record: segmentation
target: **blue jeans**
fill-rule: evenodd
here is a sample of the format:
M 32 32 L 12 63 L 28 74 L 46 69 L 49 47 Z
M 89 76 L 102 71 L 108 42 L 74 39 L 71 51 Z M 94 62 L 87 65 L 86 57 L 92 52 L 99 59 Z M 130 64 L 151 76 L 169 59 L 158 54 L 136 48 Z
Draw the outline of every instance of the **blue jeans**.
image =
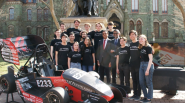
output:
M 81 63 L 75 63 L 71 62 L 70 64 L 70 68 L 76 68 L 81 69 Z
M 153 97 L 153 81 L 152 83 L 154 69 L 154 65 L 152 64 L 149 71 L 149 75 L 147 76 L 145 76 L 145 71 L 147 70 L 148 62 L 142 62 L 140 63 L 139 76 L 139 82 L 145 98 L 150 99 L 154 98 Z M 148 90 L 147 92 L 146 86 L 147 84 Z M 145 83 L 146 81 L 146 85 Z
M 85 72 L 93 71 L 93 66 L 83 65 L 82 66 L 82 70 L 87 71 Z

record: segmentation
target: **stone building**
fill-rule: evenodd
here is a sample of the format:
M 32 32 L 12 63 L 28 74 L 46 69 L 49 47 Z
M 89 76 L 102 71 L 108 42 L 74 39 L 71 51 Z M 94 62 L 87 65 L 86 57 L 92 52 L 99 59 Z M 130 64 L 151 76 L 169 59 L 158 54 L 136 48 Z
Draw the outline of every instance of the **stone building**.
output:
M 98 13 L 100 17 L 106 17 L 108 21 L 113 21 L 115 24 L 115 28 L 119 29 L 123 35 L 128 37 L 128 32 L 133 29 L 137 30 L 139 34 L 144 34 L 148 37 L 149 41 L 162 42 L 183 42 L 184 38 L 183 35 L 184 31 L 177 30 L 173 28 L 177 25 L 171 20 L 175 17 L 174 13 L 174 9 L 178 9 L 177 8 L 174 3 L 170 0 L 98 0 L 98 4 L 99 8 Z M 38 0 L 7 0 L 0 10 L 0 37 L 4 38 L 17 36 L 20 35 L 26 35 L 30 34 L 42 36 L 45 40 L 49 40 L 50 36 L 53 35 L 53 31 L 57 28 L 56 27 L 51 16 L 49 8 L 44 4 Z M 66 17 L 67 6 L 70 0 L 54 0 L 55 11 L 58 21 L 62 17 Z M 45 0 L 43 1 L 49 2 L 49 0 Z

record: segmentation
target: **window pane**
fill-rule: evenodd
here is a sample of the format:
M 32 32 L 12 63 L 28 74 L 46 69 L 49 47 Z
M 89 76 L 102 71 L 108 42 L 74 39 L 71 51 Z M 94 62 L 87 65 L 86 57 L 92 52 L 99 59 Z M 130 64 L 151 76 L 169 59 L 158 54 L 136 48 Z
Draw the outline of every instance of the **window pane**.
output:
M 153 13 L 158 13 L 158 0 L 153 0 Z
M 46 20 L 48 20 L 48 15 L 49 11 L 50 10 L 46 9 L 44 11 L 44 20 L 48 21 Z
M 135 2 L 134 1 L 136 0 L 132 0 L 132 10 L 136 9 L 134 7 Z
M 138 6 L 139 2 L 138 0 L 132 0 L 132 12 L 138 12 L 139 4 Z
M 39 9 L 37 11 L 37 20 L 40 21 L 42 20 L 42 11 L 43 10 Z
M 129 27 L 130 31 L 133 30 L 134 30 L 134 22 L 132 21 L 130 21 L 130 29 Z
M 29 9 L 27 10 L 28 14 L 27 13 L 28 17 L 28 20 L 31 20 L 32 19 L 31 14 L 31 9 Z
M 154 22 L 154 30 L 155 38 L 159 38 L 159 23 L 158 22 Z
M 167 0 L 162 0 L 162 13 L 167 13 Z
M 166 22 L 162 23 L 162 29 L 161 33 L 162 37 L 168 37 L 168 24 L 169 23 Z
M 14 9 L 12 8 L 11 7 L 9 13 L 10 11 L 10 20 L 13 20 L 14 18 Z

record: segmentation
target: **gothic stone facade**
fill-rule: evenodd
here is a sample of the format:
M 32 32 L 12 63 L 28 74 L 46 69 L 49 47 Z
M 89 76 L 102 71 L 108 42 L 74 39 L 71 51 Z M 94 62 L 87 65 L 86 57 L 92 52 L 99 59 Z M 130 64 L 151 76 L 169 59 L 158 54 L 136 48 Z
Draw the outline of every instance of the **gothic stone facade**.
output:
M 153 41 L 155 37 L 155 42 L 181 42 L 185 39 L 182 35 L 178 36 L 178 34 L 182 34 L 185 32 L 173 29 L 177 25 L 171 20 L 175 17 L 174 14 L 174 9 L 178 9 L 177 8 L 174 3 L 170 0 L 99 0 L 98 4 L 99 8 L 98 12 L 99 16 L 106 17 L 108 21 L 113 21 L 115 24 L 115 28 L 119 29 L 123 35 L 128 37 L 128 32 L 133 29 L 138 31 L 139 34 L 144 34 L 148 36 L 149 41 Z M 3 38 L 18 36 L 31 34 L 38 35 L 42 37 L 47 41 L 51 38 L 56 27 L 53 21 L 48 7 L 44 4 L 38 0 L 8 0 L 0 10 L 0 37 Z M 65 17 L 67 9 L 66 8 L 68 4 L 69 0 L 54 0 L 55 11 L 58 21 L 61 17 Z M 45 0 L 43 1 L 49 2 L 49 0 Z

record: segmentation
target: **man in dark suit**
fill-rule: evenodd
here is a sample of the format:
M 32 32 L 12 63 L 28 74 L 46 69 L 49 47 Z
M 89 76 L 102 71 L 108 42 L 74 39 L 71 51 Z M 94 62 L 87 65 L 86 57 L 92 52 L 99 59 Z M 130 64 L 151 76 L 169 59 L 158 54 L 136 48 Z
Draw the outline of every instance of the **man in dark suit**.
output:
M 99 70 L 100 80 L 104 81 L 104 71 L 106 74 L 107 78 L 107 82 L 109 85 L 110 81 L 110 63 L 111 65 L 110 61 L 111 63 L 110 58 L 111 60 L 110 51 L 110 46 L 111 44 L 109 39 L 108 38 L 108 32 L 104 30 L 102 31 L 103 39 L 99 41 L 98 45 L 97 54 L 97 63 L 99 67 Z
M 111 44 L 111 51 L 110 49 L 111 57 L 111 62 L 112 76 L 112 83 L 116 84 L 116 54 L 117 56 L 116 52 L 117 48 L 121 46 L 120 43 L 119 34 L 120 36 L 120 31 L 117 29 L 116 28 L 113 32 L 114 39 L 112 39 Z

